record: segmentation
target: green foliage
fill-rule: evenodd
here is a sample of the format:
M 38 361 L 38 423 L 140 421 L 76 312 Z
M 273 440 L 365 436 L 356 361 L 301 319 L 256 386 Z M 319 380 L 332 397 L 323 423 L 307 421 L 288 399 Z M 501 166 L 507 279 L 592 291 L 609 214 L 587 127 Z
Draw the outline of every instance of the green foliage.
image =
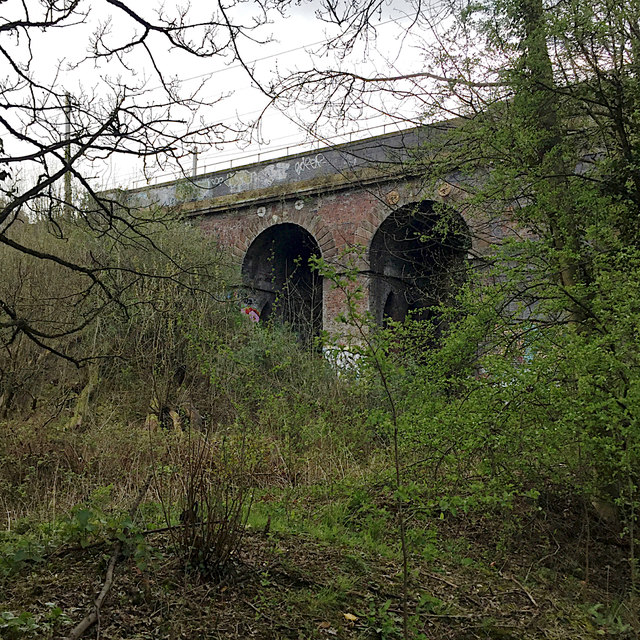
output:
M 24 611 L 17 614 L 10 611 L 4 611 L 0 613 L 0 636 L 9 640 L 15 640 L 32 637 L 39 638 L 53 638 L 55 630 L 62 626 L 69 626 L 72 622 L 71 618 L 58 606 L 54 603 L 45 603 L 49 610 L 44 614 L 34 614 Z
M 465 201 L 457 203 L 474 235 L 471 253 L 475 266 L 454 302 L 437 309 L 444 321 L 438 334 L 431 323 L 409 320 L 403 325 L 373 332 L 370 339 L 395 405 L 399 441 L 414 476 L 429 479 L 423 505 L 445 519 L 472 512 L 496 512 L 511 520 L 524 505 L 532 511 L 543 509 L 550 495 L 570 495 L 581 504 L 607 503 L 629 556 L 632 595 L 637 589 L 637 560 L 640 463 L 638 330 L 640 326 L 639 251 L 640 175 L 638 165 L 639 104 L 637 6 L 603 1 L 548 6 L 534 0 L 496 0 L 452 9 L 444 40 L 451 50 L 436 49 L 428 63 L 452 80 L 434 92 L 434 114 L 459 108 L 460 116 L 443 138 L 429 142 L 414 158 L 435 189 L 441 180 L 456 184 Z M 439 335 L 427 349 L 417 335 Z M 457 46 L 457 38 L 475 43 L 467 52 Z M 385 425 L 384 416 L 377 414 L 376 425 Z
M 600 627 L 599 632 L 615 637 L 620 636 L 624 637 L 632 632 L 632 626 L 624 621 L 620 611 L 620 603 L 616 603 L 616 606 L 608 607 L 600 603 L 595 603 L 587 608 L 587 612 L 591 618 L 594 624 Z
M 371 601 L 369 610 L 364 617 L 367 624 L 376 635 L 384 640 L 402 637 L 401 626 L 401 618 L 396 614 L 389 611 L 391 607 L 391 601 L 387 600 L 381 606 L 377 606 Z
M 118 514 L 106 513 L 99 509 L 94 509 L 78 506 L 72 510 L 71 515 L 62 521 L 60 533 L 61 539 L 66 542 L 86 547 L 100 539 L 129 541 L 135 534 L 136 528 L 129 515 L 125 513 Z
M 32 536 L 12 536 L 7 540 L 0 541 L 0 577 L 5 577 L 19 572 L 26 566 L 43 562 L 45 548 L 43 544 Z
M 403 631 L 403 625 L 402 618 L 392 606 L 392 600 L 387 600 L 379 606 L 373 600 L 368 603 L 369 608 L 361 614 L 365 625 L 377 638 L 389 640 L 406 637 Z M 428 614 L 438 615 L 438 611 L 443 611 L 440 600 L 424 592 L 420 597 L 415 614 L 410 616 L 408 630 L 410 637 L 416 640 L 426 640 L 427 636 L 420 631 L 424 626 L 424 618 L 420 615 Z
M 44 324 L 65 326 L 79 313 L 89 323 L 72 337 L 64 336 L 53 346 L 77 359 L 111 354 L 80 374 L 23 336 L 3 336 L 7 346 L 0 388 L 2 428 L 0 488 L 12 513 L 22 513 L 38 490 L 56 537 L 84 546 L 104 538 L 125 537 L 140 568 L 152 562 L 154 554 L 121 509 L 108 507 L 132 489 L 126 477 L 156 468 L 157 490 L 167 525 L 176 526 L 174 549 L 186 569 L 214 578 L 233 566 L 247 519 L 264 530 L 305 532 L 331 542 L 394 556 L 399 538 L 404 556 L 436 561 L 440 534 L 478 518 L 501 531 L 494 546 L 501 552 L 524 533 L 524 522 L 553 520 L 554 498 L 580 505 L 587 524 L 598 515 L 592 504 L 610 506 L 612 532 L 628 557 L 630 592 L 636 591 L 640 465 L 640 249 L 639 109 L 637 7 L 604 1 L 546 6 L 527 0 L 476 3 L 451 18 L 451 34 L 472 33 L 492 50 L 455 58 L 439 50 L 439 64 L 454 71 L 486 65 L 490 83 L 450 83 L 440 95 L 447 110 L 459 99 L 463 117 L 449 130 L 444 151 L 441 137 L 416 153 L 414 163 L 434 188 L 443 180 L 455 183 L 465 201 L 433 208 L 439 217 L 434 233 L 447 238 L 454 208 L 460 208 L 473 232 L 471 252 L 475 266 L 452 298 L 430 310 L 439 320 L 410 319 L 378 328 L 364 306 L 363 249 L 348 250 L 331 263 L 314 257 L 312 266 L 344 294 L 341 333 L 322 337 L 327 356 L 302 347 L 287 328 L 244 323 L 231 296 L 223 295 L 226 269 L 214 246 L 181 224 L 149 228 L 158 253 L 131 242 L 115 256 L 109 235 L 90 234 L 61 222 L 62 239 L 55 240 L 44 225 L 17 225 L 10 233 L 61 256 L 80 252 L 112 267 L 113 286 L 124 306 L 105 303 L 104 293 L 91 289 L 81 298 L 83 276 L 60 277 L 61 270 L 3 249 L 0 258 L 0 297 Z M 44 546 L 38 536 L 25 535 L 3 544 L 2 565 L 5 575 L 42 559 Z M 364 618 L 379 638 L 406 636 L 408 625 L 388 604 L 372 603 Z M 622 633 L 626 622 L 596 606 L 588 612 L 595 624 Z M 444 602 L 426 593 L 417 608 L 423 613 L 446 614 Z M 25 418 L 46 402 L 51 408 L 37 426 Z M 38 526 L 11 516 L 27 535 Z M 248 513 L 254 489 L 259 491 L 258 513 Z M 147 454 L 136 457 L 143 432 L 148 440 Z M 32 623 L 17 616 L 13 627 Z M 336 592 L 322 594 L 333 605 Z M 134 429 L 146 421 L 149 432 Z M 497 631 L 489 619 L 486 633 Z

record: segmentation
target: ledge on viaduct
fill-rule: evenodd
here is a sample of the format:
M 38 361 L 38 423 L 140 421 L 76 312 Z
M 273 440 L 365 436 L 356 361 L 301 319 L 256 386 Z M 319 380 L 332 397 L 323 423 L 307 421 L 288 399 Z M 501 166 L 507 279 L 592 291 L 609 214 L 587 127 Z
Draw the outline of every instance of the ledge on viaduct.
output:
M 466 205 L 460 176 L 452 175 L 435 184 L 415 159 L 417 150 L 445 135 L 449 124 L 422 127 L 236 168 L 128 191 L 126 195 L 129 206 L 173 208 L 182 215 L 196 218 L 205 232 L 216 237 L 221 246 L 228 248 L 241 266 L 243 281 L 249 290 L 250 304 L 264 321 L 270 317 L 289 322 L 307 334 L 317 333 L 322 328 L 335 333 L 342 331 L 337 319 L 344 310 L 344 296 L 307 265 L 312 255 L 336 266 L 344 257 L 344 252 L 359 246 L 357 266 L 364 294 L 360 304 L 371 312 L 378 323 L 383 324 L 387 318 L 401 321 L 408 312 L 429 316 L 429 309 L 450 292 L 470 261 L 485 253 L 494 238 L 504 235 L 503 224 L 472 213 Z M 443 211 L 447 211 L 448 221 L 442 221 Z

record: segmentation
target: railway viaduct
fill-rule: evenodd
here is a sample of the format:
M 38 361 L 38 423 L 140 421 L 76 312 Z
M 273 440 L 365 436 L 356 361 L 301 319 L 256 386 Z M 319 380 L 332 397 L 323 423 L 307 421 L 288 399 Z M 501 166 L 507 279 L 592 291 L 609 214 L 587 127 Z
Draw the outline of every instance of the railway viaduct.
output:
M 456 276 L 485 255 L 493 241 L 507 233 L 503 223 L 475 213 L 466 205 L 462 177 L 453 174 L 435 184 L 421 162 L 416 161 L 416 152 L 436 137 L 446 135 L 446 126 L 417 128 L 354 142 L 128 191 L 127 203 L 140 207 L 169 207 L 198 222 L 206 233 L 215 236 L 221 246 L 227 248 L 240 266 L 248 304 L 262 320 L 277 319 L 293 324 L 298 330 L 313 334 L 325 329 L 335 333 L 341 331 L 338 319 L 344 308 L 343 293 L 309 267 L 310 256 L 317 256 L 340 269 L 347 252 L 357 247 L 356 263 L 363 294 L 359 303 L 382 325 L 387 319 L 401 320 L 410 312 L 428 316 L 430 308 L 455 287 Z

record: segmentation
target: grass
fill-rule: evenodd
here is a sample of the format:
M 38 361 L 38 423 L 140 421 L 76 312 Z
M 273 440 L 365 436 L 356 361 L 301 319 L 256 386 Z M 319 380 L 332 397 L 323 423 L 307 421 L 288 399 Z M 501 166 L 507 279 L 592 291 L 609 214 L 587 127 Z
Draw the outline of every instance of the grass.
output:
M 398 579 L 400 567 L 396 560 L 319 541 L 309 536 L 255 532 L 248 535 L 242 554 L 242 568 L 235 580 L 225 584 L 193 581 L 179 571 L 164 538 L 159 534 L 150 540 L 155 555 L 146 569 L 138 569 L 132 555 L 123 560 L 117 583 L 102 620 L 102 638 L 205 637 L 323 638 L 328 635 L 349 638 L 400 638 Z M 415 637 L 464 638 L 502 638 L 506 637 L 529 638 L 568 638 L 628 637 L 626 630 L 604 606 L 588 609 L 583 600 L 598 593 L 570 579 L 564 590 L 547 590 L 532 580 L 522 589 L 502 571 L 488 567 L 462 567 L 443 551 L 436 561 L 413 562 L 411 614 Z M 25 611 L 43 622 L 50 607 L 42 601 L 52 602 L 65 614 L 52 627 L 52 637 L 59 637 L 85 609 L 104 570 L 105 549 L 88 549 L 23 568 L 5 586 L 3 608 L 17 615 Z M 42 626 L 15 637 L 47 637 Z M 535 596 L 538 606 L 534 607 L 524 589 Z
M 82 427 L 69 428 L 72 401 L 53 414 L 45 402 L 35 412 L 0 420 L 0 638 L 60 638 L 85 615 L 102 583 L 115 538 L 126 539 L 114 586 L 101 615 L 100 638 L 113 638 L 398 638 L 402 637 L 401 554 L 399 549 L 397 506 L 387 443 L 364 418 L 369 400 L 366 383 L 334 377 L 297 351 L 284 358 L 285 340 L 279 336 L 268 363 L 258 346 L 244 343 L 224 369 L 240 388 L 230 390 L 201 382 L 213 411 L 202 430 L 152 428 L 132 393 L 111 381 L 104 393 L 97 392 Z M 508 503 L 473 501 L 459 479 L 450 487 L 415 461 L 420 459 L 412 444 L 402 452 L 407 474 L 405 503 L 410 572 L 408 605 L 412 638 L 491 639 L 638 638 L 633 626 L 637 617 L 627 602 L 628 566 L 614 530 L 591 515 L 587 534 L 582 506 L 569 496 L 549 493 L 545 510 L 526 497 Z M 190 443 L 207 441 L 207 473 L 233 468 L 228 487 L 249 486 L 253 494 L 245 535 L 223 573 L 212 579 L 186 569 L 170 532 L 148 532 L 184 522 Z M 131 523 L 125 515 L 148 476 L 155 478 Z M 223 393 L 224 421 L 214 405 Z M 310 376 L 316 376 L 310 391 L 299 386 Z M 590 569 L 585 580 L 585 551 L 588 544 Z M 256 380 L 246 373 L 254 365 L 260 370 Z M 188 543 L 199 541 L 196 527 Z
M 181 571 L 165 534 L 150 535 L 144 564 L 131 548 L 118 571 L 117 584 L 102 616 L 102 638 L 205 637 L 323 638 L 334 635 L 347 638 L 398 638 L 401 631 L 398 581 L 401 569 L 397 552 L 381 553 L 360 543 L 368 536 L 366 520 L 354 530 L 343 524 L 336 535 L 335 507 L 325 504 L 330 524 L 288 527 L 276 500 L 254 512 L 233 579 L 225 583 L 199 581 Z M 411 615 L 416 637 L 463 638 L 563 638 L 630 637 L 624 609 L 612 600 L 607 606 L 605 591 L 550 567 L 536 567 L 527 573 L 527 564 L 536 562 L 536 556 L 511 558 L 509 565 L 488 564 L 479 551 L 462 542 L 429 538 L 433 549 L 427 559 L 414 548 L 411 582 Z M 36 626 L 13 627 L 10 638 L 57 637 L 84 613 L 103 575 L 109 548 L 108 543 L 59 555 L 72 541 L 59 536 L 39 560 L 28 558 L 2 577 L 2 611 L 32 616 Z M 397 544 L 392 530 L 387 529 L 383 540 L 391 552 Z M 54 622 L 47 617 L 52 605 L 62 612 Z M 14 534 L 13 541 L 25 540 L 26 534 Z M 270 515 L 271 529 L 264 531 Z M 2 543 L 6 554 L 8 540 Z

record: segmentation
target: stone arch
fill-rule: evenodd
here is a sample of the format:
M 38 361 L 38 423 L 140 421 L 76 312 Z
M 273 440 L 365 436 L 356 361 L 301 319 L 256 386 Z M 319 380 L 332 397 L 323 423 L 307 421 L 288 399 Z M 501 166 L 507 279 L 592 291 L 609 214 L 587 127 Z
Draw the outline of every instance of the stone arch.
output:
M 467 194 L 454 180 L 450 182 L 440 181 L 435 189 L 423 190 L 419 183 L 410 181 L 400 185 L 396 184 L 392 189 L 381 189 L 377 196 L 379 206 L 373 207 L 366 212 L 365 219 L 360 222 L 355 232 L 355 243 L 366 249 L 366 255 L 368 256 L 371 242 L 378 229 L 390 215 L 402 207 L 415 206 L 423 200 L 452 207 L 456 212 L 469 231 L 469 238 L 468 249 L 475 254 L 482 254 L 482 241 L 486 234 L 486 221 L 478 218 L 478 213 L 472 211 L 466 202 Z M 368 269 L 368 262 L 363 260 L 363 269 Z
M 271 227 L 282 224 L 291 223 L 299 226 L 306 230 L 315 240 L 319 247 L 321 256 L 326 260 L 331 260 L 337 253 L 337 247 L 332 233 L 330 229 L 316 212 L 304 210 L 296 210 L 292 202 L 282 206 L 282 210 L 276 213 L 274 205 L 260 217 L 254 214 L 251 220 L 245 225 L 237 243 L 234 248 L 234 252 L 238 258 L 243 259 L 250 246 L 258 236 Z
M 315 256 L 321 257 L 322 252 L 317 239 L 302 226 L 291 222 L 281 222 L 268 226 L 256 236 L 246 250 L 242 264 L 242 279 L 250 294 L 249 305 L 259 310 L 261 322 L 273 321 L 289 324 L 305 341 L 319 334 L 322 329 L 323 303 L 323 286 L 322 277 L 310 267 L 310 259 Z
M 469 228 L 461 216 L 452 210 L 450 216 L 435 210 L 433 201 L 424 200 L 407 204 L 390 212 L 371 236 L 367 252 L 369 279 L 369 307 L 377 323 L 383 326 L 388 320 L 401 321 L 410 313 L 419 318 L 433 318 L 432 309 L 450 295 L 460 284 L 464 276 L 467 253 L 471 243 Z

